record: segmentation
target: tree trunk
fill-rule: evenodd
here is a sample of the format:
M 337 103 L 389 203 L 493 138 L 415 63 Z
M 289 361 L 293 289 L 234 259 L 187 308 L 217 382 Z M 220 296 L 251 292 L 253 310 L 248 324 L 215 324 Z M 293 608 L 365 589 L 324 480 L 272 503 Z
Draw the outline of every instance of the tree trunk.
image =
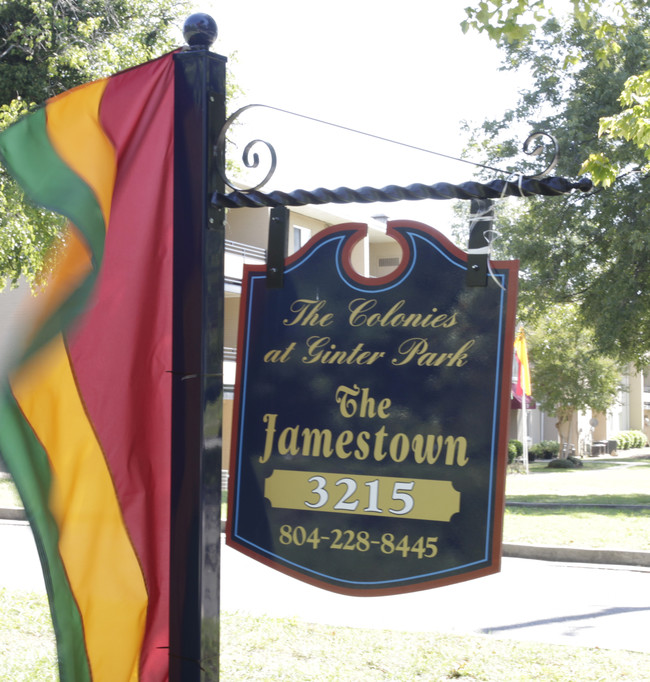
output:
M 558 412 L 557 419 L 556 428 L 559 434 L 560 442 L 559 458 L 566 459 L 569 454 L 569 448 L 571 444 L 571 434 L 574 411 L 566 409 Z

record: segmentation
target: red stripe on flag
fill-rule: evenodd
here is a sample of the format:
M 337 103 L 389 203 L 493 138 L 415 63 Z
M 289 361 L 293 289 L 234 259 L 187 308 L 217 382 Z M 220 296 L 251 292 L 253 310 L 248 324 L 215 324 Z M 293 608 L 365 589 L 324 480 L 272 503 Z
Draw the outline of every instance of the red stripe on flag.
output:
M 109 466 L 125 522 L 143 571 L 150 600 L 140 664 L 141 677 L 148 682 L 167 679 L 169 635 L 169 527 L 171 401 L 172 263 L 174 76 L 173 55 L 169 55 L 111 78 L 101 103 L 100 120 L 116 149 L 118 168 L 103 263 L 98 285 L 81 326 L 74 332 L 69 348 L 78 385 Z

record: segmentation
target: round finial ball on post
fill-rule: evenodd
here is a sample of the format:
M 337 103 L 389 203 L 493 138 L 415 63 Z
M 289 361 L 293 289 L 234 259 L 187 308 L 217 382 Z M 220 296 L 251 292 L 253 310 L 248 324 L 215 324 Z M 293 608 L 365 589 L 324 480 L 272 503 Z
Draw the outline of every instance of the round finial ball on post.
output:
M 218 30 L 216 22 L 210 15 L 203 13 L 195 13 L 188 17 L 185 22 L 183 28 L 183 34 L 186 41 L 190 47 L 205 48 L 209 48 L 217 38 Z

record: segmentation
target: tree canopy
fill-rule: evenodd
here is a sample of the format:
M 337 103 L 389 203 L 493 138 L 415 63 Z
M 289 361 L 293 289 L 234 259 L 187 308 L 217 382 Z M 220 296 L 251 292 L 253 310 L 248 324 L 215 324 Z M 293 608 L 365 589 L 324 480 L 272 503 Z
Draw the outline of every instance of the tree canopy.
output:
M 555 416 L 560 440 L 564 442 L 577 442 L 578 433 L 570 433 L 574 415 L 589 408 L 598 413 L 605 413 L 617 399 L 620 381 L 619 365 L 598 353 L 593 342 L 593 334 L 585 330 L 579 319 L 575 306 L 571 304 L 557 305 L 534 326 L 529 328 L 528 336 L 530 355 L 534 360 L 531 369 L 533 390 L 536 400 L 545 412 Z
M 466 27 L 486 31 L 503 46 L 504 68 L 528 70 L 531 85 L 523 90 L 517 108 L 506 112 L 500 120 L 485 122 L 473 141 L 474 151 L 484 153 L 491 165 L 502 165 L 517 156 L 522 129 L 548 131 L 557 138 L 561 152 L 556 174 L 574 178 L 588 170 L 601 185 L 595 192 L 550 198 L 511 201 L 509 207 L 499 213 L 497 225 L 502 238 L 496 243 L 502 255 L 519 258 L 522 264 L 521 311 L 523 319 L 538 322 L 558 304 L 575 303 L 583 328 L 594 333 L 594 345 L 602 353 L 625 363 L 647 364 L 650 353 L 650 205 L 647 198 L 650 187 L 650 119 L 640 111 L 650 102 L 650 48 L 650 17 L 644 3 L 626 0 L 606 4 L 617 11 L 604 14 L 605 3 L 597 0 L 575 0 L 572 11 L 562 19 L 552 14 L 541 0 L 494 0 L 479 3 L 478 9 L 469 9 Z M 631 113 L 628 103 L 640 108 Z M 647 128 L 648 138 L 638 132 Z
M 638 33 L 639 26 L 647 12 L 647 0 L 565 0 L 564 7 L 575 28 L 595 39 L 588 47 L 578 42 L 567 41 L 562 48 L 562 61 L 556 61 L 563 71 L 572 71 L 586 62 L 604 70 L 611 70 L 624 46 L 630 47 L 628 37 L 630 31 Z M 548 3 L 543 0 L 481 0 L 476 7 L 466 7 L 466 19 L 461 26 L 466 33 L 470 29 L 487 33 L 490 38 L 505 47 L 524 54 L 535 41 L 541 26 L 561 20 L 557 3 Z M 618 94 L 619 110 L 601 118 L 599 133 L 612 139 L 632 142 L 641 152 L 643 163 L 641 169 L 646 173 L 650 171 L 650 62 L 646 57 L 627 76 Z M 612 158 L 601 152 L 595 152 L 585 159 L 582 169 L 590 173 L 596 183 L 609 187 L 623 169 L 616 158 Z
M 0 130 L 49 97 L 85 82 L 99 78 L 158 56 L 172 48 L 174 39 L 173 29 L 178 27 L 188 13 L 187 2 L 175 0 L 4 0 L 0 7 Z M 24 202 L 20 190 L 0 166 L 0 277 L 15 280 L 22 274 L 32 281 L 43 266 L 42 255 L 59 234 L 61 219 Z

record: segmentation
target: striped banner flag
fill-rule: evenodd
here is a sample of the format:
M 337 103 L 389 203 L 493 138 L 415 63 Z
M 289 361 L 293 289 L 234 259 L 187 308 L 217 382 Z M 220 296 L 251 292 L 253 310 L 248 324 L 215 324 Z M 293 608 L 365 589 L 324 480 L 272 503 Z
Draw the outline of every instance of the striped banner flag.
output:
M 171 419 L 174 67 L 173 53 L 139 67 L 66 91 L 0 134 L 0 155 L 31 200 L 69 218 L 63 248 L 52 255 L 53 266 L 48 284 L 28 301 L 29 307 L 20 318 L 32 322 L 10 372 L 4 376 L 0 408 L 0 450 L 22 497 L 40 553 L 57 640 L 61 681 L 165 681 L 168 676 L 169 636 L 170 439 Z
M 531 396 L 531 384 L 527 348 L 524 330 L 521 328 L 516 335 L 514 344 L 514 348 L 518 371 L 517 376 L 517 382 L 515 390 L 516 396 L 521 398 L 523 403 L 523 395 Z

